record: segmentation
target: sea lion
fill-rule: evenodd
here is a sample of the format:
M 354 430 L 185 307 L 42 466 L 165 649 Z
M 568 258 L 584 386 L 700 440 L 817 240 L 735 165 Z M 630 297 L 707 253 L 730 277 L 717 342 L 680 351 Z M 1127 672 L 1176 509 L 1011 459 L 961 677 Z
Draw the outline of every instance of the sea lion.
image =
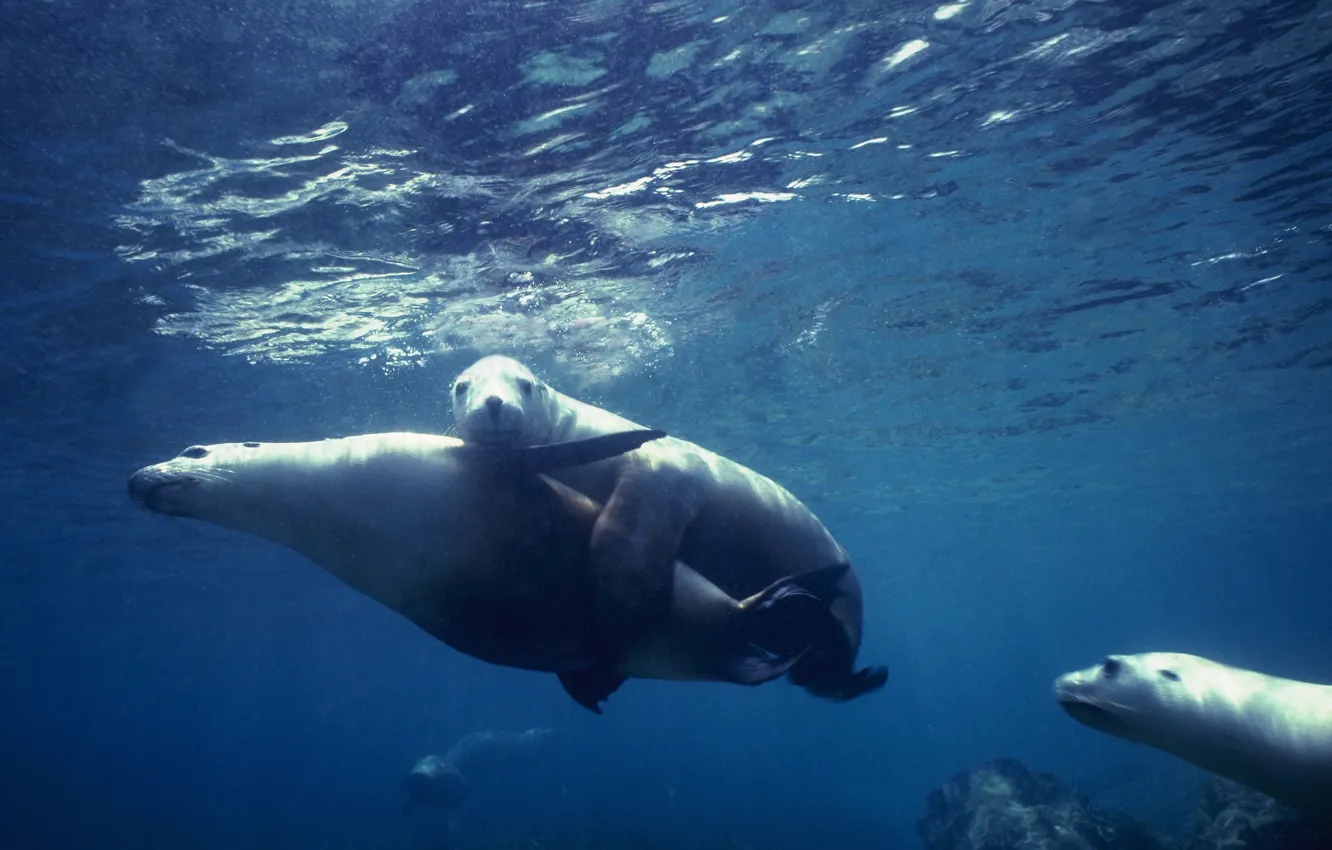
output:
M 633 643 L 646 621 L 625 616 L 668 607 L 671 563 L 678 557 L 731 595 L 748 596 L 780 578 L 832 563 L 849 563 L 848 555 L 814 514 L 785 488 L 763 475 L 687 441 L 667 437 L 603 462 L 551 471 L 550 476 L 606 505 L 595 526 L 591 545 L 598 596 L 599 632 L 609 644 Z M 642 428 L 636 423 L 558 392 L 519 361 L 503 356 L 485 356 L 458 375 L 451 388 L 457 434 L 469 442 L 494 446 L 537 446 Z M 854 571 L 848 568 L 840 584 L 841 593 L 814 644 L 790 672 L 791 681 L 820 697 L 846 701 L 883 687 L 888 675 L 886 667 L 853 668 L 862 638 L 862 592 Z M 582 692 L 585 701 L 595 702 L 614 676 L 588 677 L 588 681 L 569 683 L 571 692 Z
M 1332 686 L 1301 682 L 1232 667 L 1202 657 L 1180 653 L 1156 652 L 1133 655 L 1111 655 L 1094 667 L 1060 676 L 1054 683 L 1055 696 L 1068 715 L 1091 728 L 1166 751 L 1208 771 L 1249 786 L 1301 811 L 1323 827 L 1332 827 Z
M 445 755 L 427 755 L 413 766 L 406 779 L 408 799 L 404 808 L 404 815 L 421 805 L 442 809 L 453 815 L 478 785 L 490 779 L 496 772 L 540 751 L 549 740 L 551 729 L 533 728 L 521 733 L 498 731 L 473 732 L 461 737 Z
M 155 512 L 198 519 L 268 539 L 299 552 L 353 588 L 392 609 L 454 649 L 490 663 L 562 674 L 587 668 L 597 660 L 588 626 L 597 615 L 588 544 L 601 505 L 536 473 L 562 465 L 611 456 L 662 434 L 641 430 L 633 434 L 536 449 L 497 451 L 465 445 L 453 437 L 407 433 L 373 434 L 302 443 L 234 443 L 186 448 L 177 458 L 139 470 L 129 480 L 130 498 Z M 673 570 L 674 604 L 650 622 L 637 643 L 622 648 L 616 676 L 758 684 L 781 675 L 801 656 L 837 590 L 844 564 L 778 582 L 738 603 L 681 562 Z

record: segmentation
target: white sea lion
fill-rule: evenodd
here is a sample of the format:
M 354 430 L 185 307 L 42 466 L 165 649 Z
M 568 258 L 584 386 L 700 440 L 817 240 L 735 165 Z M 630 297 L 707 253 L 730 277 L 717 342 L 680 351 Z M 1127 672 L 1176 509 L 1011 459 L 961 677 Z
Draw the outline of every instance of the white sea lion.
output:
M 671 565 L 677 556 L 730 595 L 748 596 L 780 578 L 834 563 L 849 563 L 849 557 L 817 517 L 797 498 L 771 479 L 687 441 L 667 437 L 602 462 L 552 471 L 550 476 L 606 505 L 595 526 L 591 547 L 599 604 L 598 633 L 613 646 L 635 642 L 645 620 L 635 619 L 643 611 L 663 611 L 670 605 Z M 469 442 L 495 446 L 538 446 L 643 428 L 634 422 L 560 393 L 513 358 L 488 355 L 464 370 L 451 385 L 457 434 Z M 882 687 L 888 675 L 886 667 L 853 668 L 862 637 L 862 592 L 854 571 L 848 568 L 840 584 L 841 594 L 815 643 L 790 673 L 792 682 L 821 697 L 846 701 Z M 566 689 L 593 705 L 615 678 L 586 672 L 566 676 Z
M 455 813 L 479 784 L 486 782 L 496 773 L 540 752 L 549 741 L 551 729 L 533 728 L 520 733 L 495 730 L 469 733 L 458 740 L 445 755 L 426 755 L 414 765 L 406 779 L 408 799 L 404 809 L 404 815 L 420 805 L 436 808 Z
M 1332 687 L 1286 679 L 1232 667 L 1196 655 L 1159 652 L 1134 655 L 1112 655 L 1094 667 L 1060 676 L 1053 686 L 1059 704 L 1075 719 L 1091 728 L 1166 751 L 1203 769 L 1251 787 L 1297 809 L 1324 826 L 1332 827 Z
M 155 512 L 198 519 L 265 538 L 299 552 L 359 592 L 401 614 L 433 636 L 463 653 L 494 664 L 559 673 L 589 668 L 600 659 L 588 626 L 597 618 L 588 542 L 601 505 L 535 473 L 566 464 L 610 456 L 661 434 L 641 431 L 600 440 L 515 451 L 483 449 L 446 436 L 405 433 L 373 434 L 303 443 L 237 443 L 189 447 L 175 459 L 138 470 L 128 482 L 131 498 Z M 675 595 L 670 610 L 655 614 L 635 645 L 622 647 L 616 676 L 757 684 L 783 674 L 807 647 L 846 566 L 778 581 L 739 604 L 684 564 L 677 564 L 671 576 Z

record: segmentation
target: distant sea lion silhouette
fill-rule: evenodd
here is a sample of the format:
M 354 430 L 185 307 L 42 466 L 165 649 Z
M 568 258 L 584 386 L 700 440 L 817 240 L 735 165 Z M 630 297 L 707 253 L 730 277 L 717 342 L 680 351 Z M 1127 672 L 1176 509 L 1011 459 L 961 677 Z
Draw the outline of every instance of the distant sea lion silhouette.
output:
M 302 443 L 234 443 L 186 448 L 177 458 L 139 470 L 129 480 L 130 498 L 153 511 L 204 521 L 263 537 L 299 552 L 353 588 L 392 609 L 456 650 L 494 664 L 558 673 L 586 668 L 600 658 L 589 628 L 597 601 L 588 544 L 601 505 L 536 473 L 617 454 L 662 434 L 642 431 L 518 451 L 483 449 L 446 436 L 405 433 L 374 434 Z M 783 674 L 808 647 L 847 567 L 842 564 L 779 581 L 738 603 L 684 564 L 675 564 L 671 608 L 653 615 L 639 641 L 623 648 L 614 676 L 759 684 Z
M 1055 696 L 1068 715 L 1091 728 L 1168 752 L 1208 771 L 1249 786 L 1295 808 L 1324 827 L 1332 828 L 1332 686 L 1299 682 L 1229 666 L 1198 656 L 1165 651 L 1132 655 L 1112 655 L 1096 666 L 1059 676 L 1054 683 Z
M 413 767 L 406 778 L 408 798 L 404 808 L 404 816 L 420 805 L 442 809 L 453 815 L 480 783 L 488 781 L 496 773 L 532 756 L 544 748 L 550 737 L 551 729 L 533 728 L 521 733 L 498 731 L 473 732 L 461 737 L 445 755 L 428 755 L 419 760 Z
M 747 596 L 782 578 L 833 563 L 849 563 L 848 555 L 811 511 L 778 483 L 741 465 L 684 440 L 666 437 L 623 455 L 589 465 L 552 471 L 550 476 L 606 505 L 593 530 L 592 555 L 598 593 L 599 632 L 612 644 L 632 643 L 652 617 L 642 617 L 644 611 L 662 611 L 669 603 L 671 563 L 678 557 L 733 597 Z M 451 388 L 457 434 L 470 443 L 507 446 L 539 446 L 642 428 L 636 423 L 558 392 L 514 358 L 494 355 L 482 358 L 459 374 Z M 862 640 L 862 592 L 854 571 L 848 568 L 840 583 L 842 595 L 834 602 L 811 649 L 791 670 L 792 682 L 823 698 L 849 700 L 882 687 L 888 676 L 887 667 L 852 668 Z M 605 669 L 562 673 L 567 689 L 584 704 L 593 705 L 615 688 L 617 678 Z

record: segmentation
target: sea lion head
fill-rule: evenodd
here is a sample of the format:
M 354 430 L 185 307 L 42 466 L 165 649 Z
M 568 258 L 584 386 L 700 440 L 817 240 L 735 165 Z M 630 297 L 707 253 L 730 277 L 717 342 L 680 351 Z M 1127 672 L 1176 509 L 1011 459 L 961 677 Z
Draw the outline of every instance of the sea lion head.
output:
M 423 805 L 454 811 L 461 806 L 467 794 L 467 783 L 460 771 L 443 756 L 431 755 L 420 759 L 405 778 L 409 796 L 407 808 Z
M 1195 656 L 1178 653 L 1157 652 L 1134 655 L 1110 655 L 1096 666 L 1059 676 L 1054 683 L 1055 696 L 1061 707 L 1076 720 L 1101 732 L 1156 746 L 1159 738 L 1176 733 L 1203 701 L 1203 693 L 1210 688 L 1207 662 Z
M 253 469 L 273 464 L 274 460 L 258 441 L 212 445 L 193 445 L 183 450 L 173 459 L 143 468 L 134 473 L 129 480 L 129 495 L 135 503 L 154 512 L 174 516 L 210 520 L 253 501 L 253 493 L 247 492 L 259 483 L 258 478 L 270 478 L 251 474 Z
M 422 503 L 422 511 L 442 511 L 452 507 L 449 485 L 457 480 L 449 461 L 463 444 L 453 437 L 389 433 L 301 443 L 245 442 L 190 446 L 173 459 L 139 469 L 128 480 L 129 497 L 138 505 L 156 513 L 199 520 L 270 539 L 313 557 L 307 547 L 320 541 L 346 540 L 350 529 L 392 531 L 396 524 L 400 535 L 408 520 L 401 517 L 386 523 L 376 506 L 391 500 L 397 505 Z M 457 499 L 466 499 L 466 488 L 459 488 Z
M 522 363 L 509 357 L 493 355 L 480 359 L 458 375 L 452 386 L 453 411 L 458 434 L 465 441 L 499 445 L 527 446 L 543 444 L 551 440 L 557 416 L 558 401 L 553 390 Z

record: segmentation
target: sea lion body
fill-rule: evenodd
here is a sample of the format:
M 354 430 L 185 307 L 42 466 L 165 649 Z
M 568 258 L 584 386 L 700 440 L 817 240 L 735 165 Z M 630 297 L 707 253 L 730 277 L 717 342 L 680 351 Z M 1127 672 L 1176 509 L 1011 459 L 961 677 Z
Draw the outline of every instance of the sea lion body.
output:
M 642 610 L 666 605 L 670 562 L 679 558 L 730 595 L 749 596 L 779 578 L 834 563 L 849 563 L 848 555 L 823 524 L 799 499 L 773 480 L 688 441 L 666 437 L 605 461 L 551 471 L 551 477 L 606 505 L 593 530 L 592 554 L 604 611 Z M 513 358 L 489 355 L 462 372 L 452 385 L 457 432 L 467 441 L 491 445 L 542 445 L 643 428 L 627 419 L 558 392 Z M 852 669 L 862 638 L 862 592 L 853 568 L 846 571 L 839 585 L 840 594 L 830 608 L 833 616 L 812 648 L 791 671 L 791 681 L 822 697 L 843 701 L 880 688 L 888 676 L 886 668 Z M 607 623 L 610 633 L 632 632 L 634 623 Z
M 1163 750 L 1215 774 L 1237 781 L 1295 808 L 1326 827 L 1332 827 L 1332 686 L 1302 682 L 1237 668 L 1202 657 L 1179 653 L 1156 652 L 1133 655 L 1112 655 L 1094 667 L 1060 676 L 1054 683 L 1056 699 L 1074 719 L 1100 731 Z
M 300 553 L 348 585 L 393 610 L 453 648 L 489 663 L 561 674 L 586 668 L 599 659 L 588 624 L 596 619 L 595 578 L 588 569 L 590 532 L 602 508 L 592 500 L 540 475 L 503 471 L 487 452 L 445 435 L 385 433 L 299 443 L 237 443 L 190 447 L 173 460 L 141 469 L 130 479 L 131 498 L 157 512 L 199 519 L 268 539 Z M 782 674 L 800 653 L 798 646 L 782 659 L 751 646 L 757 628 L 761 643 L 792 643 L 787 633 L 809 617 L 811 594 L 787 582 L 740 604 L 682 563 L 671 573 L 675 592 L 670 610 L 650 624 L 641 643 L 625 647 L 617 671 L 623 677 L 758 683 Z

